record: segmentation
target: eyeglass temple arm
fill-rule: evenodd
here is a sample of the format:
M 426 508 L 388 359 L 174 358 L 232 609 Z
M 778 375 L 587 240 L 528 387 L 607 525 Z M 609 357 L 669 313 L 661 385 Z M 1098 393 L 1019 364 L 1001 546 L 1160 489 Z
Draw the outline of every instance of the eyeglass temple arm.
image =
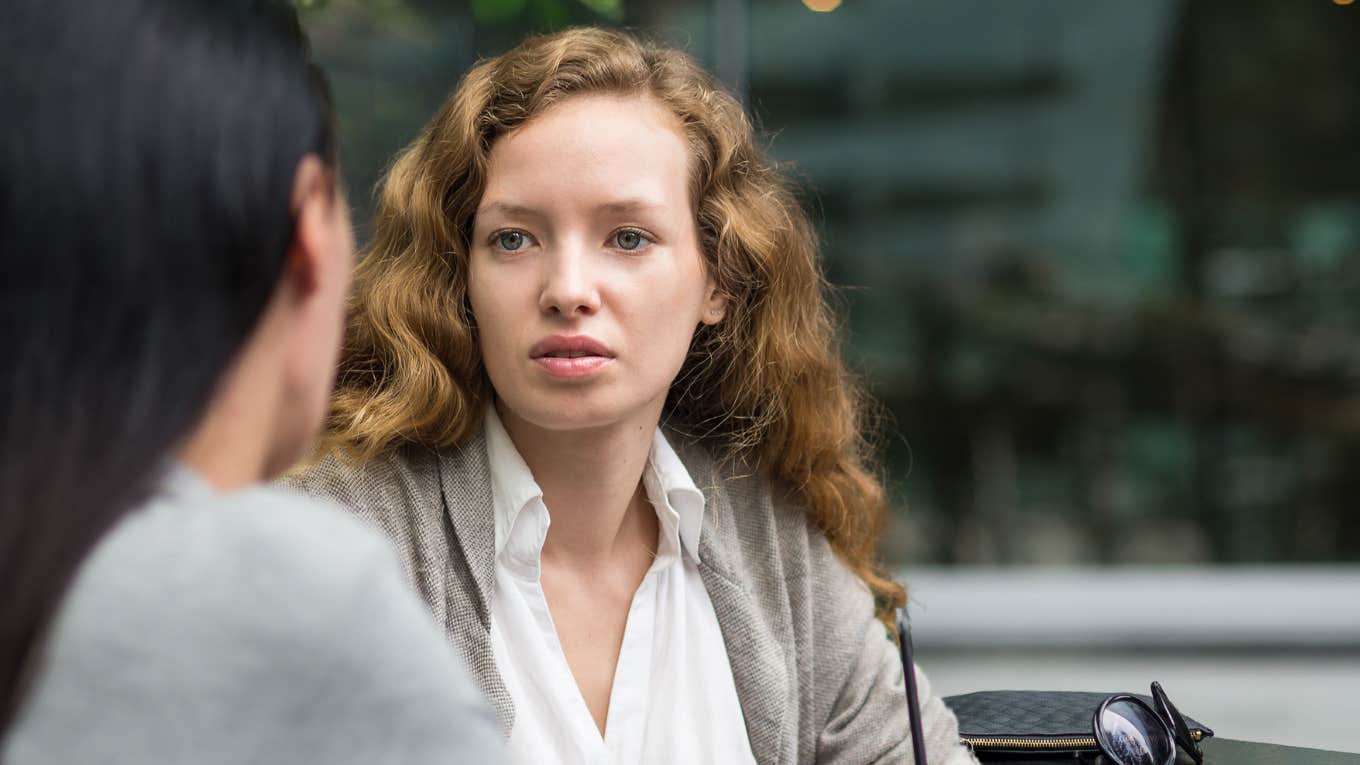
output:
M 900 653 L 904 676 L 909 716 L 909 723 L 915 765 L 928 765 L 926 754 L 916 674 L 914 664 L 909 617 L 906 607 L 896 608 L 896 623 Z

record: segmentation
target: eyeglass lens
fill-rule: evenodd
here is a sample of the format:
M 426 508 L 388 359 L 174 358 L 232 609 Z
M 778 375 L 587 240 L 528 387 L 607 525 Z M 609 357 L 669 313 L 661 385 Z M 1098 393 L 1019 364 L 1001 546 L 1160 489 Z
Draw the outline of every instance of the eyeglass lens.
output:
M 1147 705 L 1134 699 L 1117 699 L 1106 704 L 1100 715 L 1098 733 L 1107 756 L 1117 765 L 1174 765 L 1176 757 L 1176 747 L 1165 725 Z

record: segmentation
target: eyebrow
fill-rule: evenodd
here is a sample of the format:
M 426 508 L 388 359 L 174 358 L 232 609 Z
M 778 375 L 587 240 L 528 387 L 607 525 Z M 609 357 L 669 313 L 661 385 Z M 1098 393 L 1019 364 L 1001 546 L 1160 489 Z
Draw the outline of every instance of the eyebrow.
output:
M 664 210 L 663 205 L 641 198 L 626 198 L 596 205 L 595 212 L 619 214 Z M 475 212 L 478 216 L 488 213 L 495 212 L 510 217 L 537 218 L 541 219 L 547 217 L 545 213 L 534 207 L 499 201 L 493 201 L 482 206 Z
M 536 208 L 499 201 L 495 201 L 481 206 L 474 215 L 479 216 L 492 212 L 497 212 L 509 217 L 542 218 L 546 216 Z
M 665 206 L 640 198 L 630 198 L 606 203 L 597 206 L 596 210 L 601 212 L 620 213 L 651 211 L 661 210 Z

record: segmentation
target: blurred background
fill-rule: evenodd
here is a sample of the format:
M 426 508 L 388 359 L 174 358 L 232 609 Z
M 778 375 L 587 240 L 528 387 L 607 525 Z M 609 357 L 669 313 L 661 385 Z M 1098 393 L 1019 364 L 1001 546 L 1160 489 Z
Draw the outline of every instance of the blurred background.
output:
M 589 23 L 639 29 L 691 52 L 749 106 L 773 154 L 799 179 L 824 239 L 827 272 L 843 299 L 847 349 L 885 409 L 882 451 L 896 512 L 883 552 L 912 588 L 920 660 L 944 693 L 1003 687 L 1141 691 L 1160 679 L 1180 708 L 1229 737 L 1360 752 L 1360 732 L 1351 719 L 1360 701 L 1360 466 L 1360 4 L 1342 0 L 679 0 L 300 0 L 306 25 L 336 92 L 346 174 L 362 240 L 374 184 L 474 61 L 510 48 L 527 33 Z

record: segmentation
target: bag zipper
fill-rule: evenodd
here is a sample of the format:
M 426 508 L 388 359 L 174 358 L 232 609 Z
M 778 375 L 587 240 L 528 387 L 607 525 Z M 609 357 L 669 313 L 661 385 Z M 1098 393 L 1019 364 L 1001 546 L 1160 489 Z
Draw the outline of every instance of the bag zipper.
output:
M 1098 749 L 1099 745 L 1094 737 L 1079 737 L 1040 739 L 1030 739 L 1009 737 L 963 736 L 961 740 L 975 750 L 984 751 L 992 749 L 1036 751 L 1085 749 L 1092 750 Z M 1191 738 L 1198 743 L 1205 737 L 1203 731 L 1197 728 L 1190 730 Z
M 977 736 L 966 736 L 961 739 L 975 750 L 984 751 L 990 749 L 999 749 L 1041 751 L 1046 750 L 1098 749 L 1098 744 L 1094 737 L 1049 739 L 1031 739 Z

